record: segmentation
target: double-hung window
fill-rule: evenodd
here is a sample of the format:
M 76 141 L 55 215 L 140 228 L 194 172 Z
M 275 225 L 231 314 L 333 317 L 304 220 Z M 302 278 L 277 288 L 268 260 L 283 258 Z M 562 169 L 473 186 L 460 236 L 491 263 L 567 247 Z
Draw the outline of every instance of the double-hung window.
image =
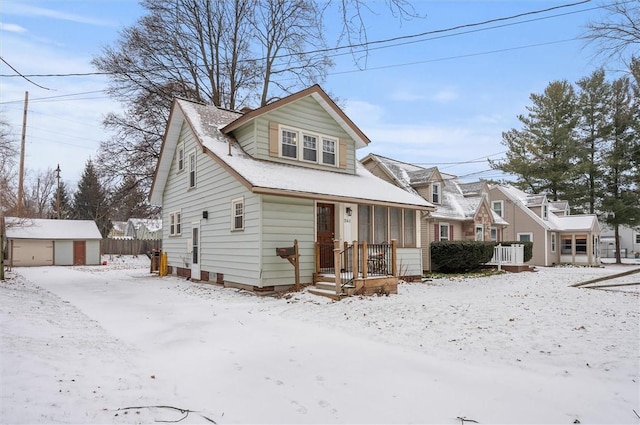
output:
M 183 144 L 178 145 L 177 154 L 177 171 L 180 172 L 184 170 L 184 163 L 185 159 L 184 148 Z
M 323 138 L 323 148 L 322 163 L 326 165 L 336 165 L 336 140 L 328 138 Z
M 169 214 L 170 229 L 169 230 L 170 236 L 176 236 L 181 234 L 181 212 L 177 211 L 179 212 L 174 212 Z
M 283 129 L 281 133 L 281 144 L 282 156 L 284 157 L 296 159 L 298 158 L 297 146 L 298 132 L 286 129 Z
M 304 134 L 303 137 L 303 160 L 313 162 L 317 162 L 317 137 L 315 136 Z
M 450 240 L 450 233 L 449 231 L 450 227 L 448 223 L 440 223 L 439 226 L 439 241 L 446 241 Z
M 196 187 L 196 156 L 195 152 L 191 152 L 188 159 L 189 165 L 189 171 L 188 175 L 189 183 L 189 188 L 193 188 Z
M 432 202 L 435 204 L 440 204 L 440 197 L 441 187 L 440 183 L 433 183 L 431 186 L 432 198 Z
M 337 166 L 338 162 L 338 154 L 339 144 L 338 139 L 310 131 L 304 131 L 299 129 L 288 127 L 280 127 L 280 156 L 284 158 L 324 165 Z
M 492 209 L 498 216 L 503 217 L 503 201 L 501 200 L 499 201 L 492 201 L 491 205 Z
M 244 198 L 238 198 L 231 201 L 231 230 L 233 231 L 244 230 L 244 219 L 245 215 Z

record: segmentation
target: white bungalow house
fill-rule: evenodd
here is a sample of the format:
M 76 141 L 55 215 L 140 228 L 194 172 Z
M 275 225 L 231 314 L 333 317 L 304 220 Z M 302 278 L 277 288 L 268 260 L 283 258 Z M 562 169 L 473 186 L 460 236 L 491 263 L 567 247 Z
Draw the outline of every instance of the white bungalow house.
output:
M 432 204 L 420 197 L 380 180 L 365 169 L 356 159 L 355 151 L 371 142 L 317 84 L 264 107 L 242 113 L 182 100 L 173 103 L 150 195 L 151 203 L 162 206 L 163 246 L 171 273 L 195 279 L 264 292 L 283 290 L 295 284 L 294 266 L 276 254 L 277 248 L 289 248 L 298 242 L 300 284 L 313 284 L 322 280 L 322 274 L 340 275 L 360 282 L 378 275 L 397 279 L 401 269 L 405 276 L 421 276 L 423 268 L 421 252 L 420 213 L 434 210 Z M 383 260 L 371 263 L 370 257 L 373 252 L 384 256 Z
M 488 201 L 489 188 L 486 182 L 460 183 L 456 176 L 442 173 L 435 167 L 426 168 L 370 153 L 360 161 L 366 168 L 379 177 L 429 201 L 436 207 L 435 211 L 425 213 L 421 222 L 421 240 L 431 242 L 455 240 L 501 241 L 503 230 L 508 224 L 503 218 L 493 212 Z M 422 243 L 424 270 L 431 270 L 429 243 Z
M 124 235 L 125 238 L 130 238 L 136 240 L 151 240 L 162 239 L 162 221 L 159 219 L 150 219 L 130 218 L 126 223 Z
M 565 201 L 549 201 L 544 194 L 528 194 L 510 185 L 495 185 L 490 188 L 489 196 L 492 210 L 509 222 L 509 226 L 504 229 L 503 240 L 512 241 L 533 241 L 533 255 L 530 265 L 547 266 L 564 263 L 591 265 L 601 264 L 598 249 L 601 229 L 596 215 L 589 214 L 581 215 L 569 215 L 569 204 Z
M 12 266 L 83 265 L 101 265 L 101 257 L 100 244 L 102 236 L 94 220 L 65 220 L 6 217 L 5 221 L 6 227 L 8 264 Z

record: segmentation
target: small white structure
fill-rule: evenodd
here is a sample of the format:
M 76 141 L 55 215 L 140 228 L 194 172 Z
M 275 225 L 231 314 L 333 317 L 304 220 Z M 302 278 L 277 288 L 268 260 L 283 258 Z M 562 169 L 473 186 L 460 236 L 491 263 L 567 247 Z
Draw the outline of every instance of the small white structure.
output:
M 15 267 L 24 266 L 69 265 L 97 265 L 101 263 L 100 241 L 102 237 L 94 220 L 69 220 L 37 219 L 6 217 L 6 233 L 8 244 L 8 264 Z

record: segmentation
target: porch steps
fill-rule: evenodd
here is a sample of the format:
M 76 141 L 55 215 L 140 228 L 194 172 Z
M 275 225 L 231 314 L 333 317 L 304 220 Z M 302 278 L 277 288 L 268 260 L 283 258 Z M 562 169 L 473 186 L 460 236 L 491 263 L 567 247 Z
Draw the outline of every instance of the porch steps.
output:
M 324 296 L 330 298 L 334 300 L 339 300 L 344 297 L 353 295 L 355 289 L 355 285 L 346 285 L 342 288 L 344 293 L 340 294 L 336 294 L 335 283 L 334 278 L 331 278 L 331 280 L 327 279 L 325 280 L 316 280 L 315 286 L 308 289 L 308 292 L 320 296 Z

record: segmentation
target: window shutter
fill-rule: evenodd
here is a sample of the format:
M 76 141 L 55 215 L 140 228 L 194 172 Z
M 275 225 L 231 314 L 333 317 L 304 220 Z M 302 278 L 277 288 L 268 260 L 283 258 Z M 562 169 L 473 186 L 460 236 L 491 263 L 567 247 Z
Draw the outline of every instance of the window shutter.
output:
M 450 225 L 450 233 L 449 237 L 451 241 L 455 240 L 454 237 L 454 229 L 453 225 Z
M 347 161 L 346 157 L 347 149 L 347 141 L 343 139 L 339 139 L 339 162 L 338 164 L 339 168 L 346 168 L 347 166 Z
M 269 122 L 269 156 L 278 156 L 279 152 L 279 144 L 278 123 L 276 122 Z
M 437 223 L 435 224 L 434 225 L 434 242 L 438 242 L 439 240 L 439 227 Z

